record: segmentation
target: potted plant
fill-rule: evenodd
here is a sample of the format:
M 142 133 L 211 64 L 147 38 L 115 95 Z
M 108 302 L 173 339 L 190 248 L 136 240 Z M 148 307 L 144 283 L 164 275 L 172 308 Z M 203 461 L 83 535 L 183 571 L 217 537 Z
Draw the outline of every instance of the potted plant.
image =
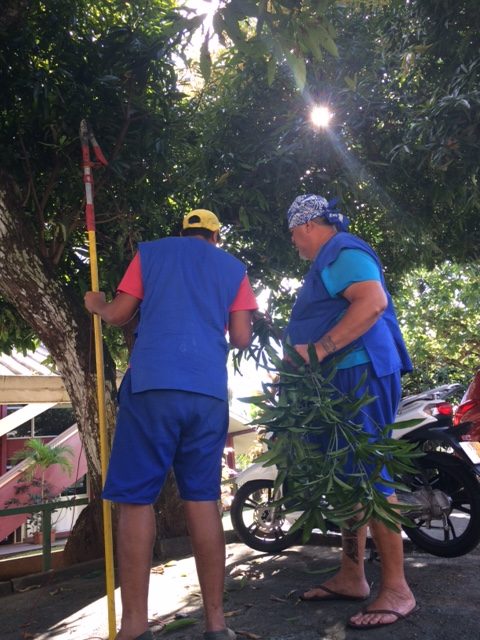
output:
M 15 489 L 16 497 L 9 501 L 12 506 L 37 505 L 54 502 L 58 500 L 52 489 L 52 485 L 46 479 L 46 471 L 55 465 L 59 465 L 64 472 L 72 473 L 72 466 L 71 459 L 73 452 L 69 446 L 63 445 L 51 447 L 37 438 L 30 438 L 22 450 L 16 452 L 11 460 L 15 464 L 27 459 L 29 463 Z M 33 535 L 33 542 L 40 545 L 43 540 L 42 534 L 43 516 L 41 512 L 37 511 L 32 513 L 27 523 L 27 528 Z

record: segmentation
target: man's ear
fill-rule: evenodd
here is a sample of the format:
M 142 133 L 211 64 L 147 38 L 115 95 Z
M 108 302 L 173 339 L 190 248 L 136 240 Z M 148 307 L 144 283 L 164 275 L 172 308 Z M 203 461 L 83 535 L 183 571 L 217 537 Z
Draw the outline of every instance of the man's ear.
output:
M 214 232 L 213 233 L 213 240 L 214 244 L 218 244 L 220 240 L 219 232 L 218 230 Z

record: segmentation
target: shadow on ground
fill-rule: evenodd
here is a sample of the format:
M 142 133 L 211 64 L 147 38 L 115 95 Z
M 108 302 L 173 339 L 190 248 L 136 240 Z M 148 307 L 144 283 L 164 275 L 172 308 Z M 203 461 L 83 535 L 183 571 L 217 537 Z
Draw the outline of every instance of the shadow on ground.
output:
M 227 546 L 227 574 L 225 604 L 229 624 L 239 635 L 239 640 L 354 640 L 394 638 L 398 640 L 452 640 L 458 637 L 479 638 L 480 570 L 480 550 L 460 558 L 442 559 L 411 550 L 406 551 L 406 568 L 408 579 L 417 597 L 420 609 L 414 616 L 393 626 L 369 631 L 349 630 L 345 625 L 347 618 L 358 610 L 358 604 L 346 602 L 302 603 L 290 593 L 295 589 L 305 589 L 321 582 L 338 564 L 338 549 L 328 545 L 312 545 L 292 548 L 274 557 L 250 550 L 238 542 Z M 33 639 L 38 640 L 107 640 L 107 612 L 103 572 L 97 570 L 65 579 L 60 575 L 44 586 L 1 598 L 3 640 Z M 203 631 L 200 595 L 192 557 L 188 556 L 152 568 L 149 611 L 156 640 L 166 637 L 175 640 L 201 640 Z M 197 622 L 168 634 L 161 630 L 163 623 L 175 620 L 175 616 L 191 618 Z M 367 562 L 367 574 L 374 594 L 379 582 L 380 568 L 377 562 Z M 117 592 L 117 617 L 120 611 Z

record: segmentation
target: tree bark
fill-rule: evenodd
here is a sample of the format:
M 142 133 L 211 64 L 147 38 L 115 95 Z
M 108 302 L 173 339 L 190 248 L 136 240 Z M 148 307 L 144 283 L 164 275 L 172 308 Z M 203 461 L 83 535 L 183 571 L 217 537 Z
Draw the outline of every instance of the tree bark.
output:
M 103 552 L 103 539 L 101 527 L 101 511 L 98 500 L 102 487 L 95 365 L 92 323 L 90 315 L 84 310 L 82 301 L 57 280 L 52 267 L 41 255 L 34 242 L 35 230 L 31 228 L 17 197 L 16 185 L 6 173 L 0 173 L 0 294 L 15 307 L 17 312 L 33 330 L 49 351 L 63 380 L 75 412 L 80 435 L 87 459 L 90 483 L 94 501 L 82 513 L 68 543 L 66 557 L 72 562 L 99 557 Z M 179 498 L 170 482 L 158 503 L 160 511 L 157 524 L 157 536 L 182 535 L 186 530 Z M 110 443 L 115 423 L 116 401 L 116 389 L 115 366 L 106 347 L 104 351 L 107 439 Z
M 35 233 L 29 226 L 15 193 L 15 184 L 3 172 L 0 176 L 0 268 L 2 275 L 0 279 L 0 294 L 14 306 L 17 312 L 33 330 L 49 351 L 63 380 L 75 412 L 80 435 L 87 459 L 90 483 L 93 495 L 99 497 L 101 489 L 101 474 L 95 365 L 92 341 L 92 322 L 90 316 L 64 286 L 55 279 L 51 266 L 40 255 L 34 243 Z M 116 403 L 115 368 L 111 358 L 105 349 L 105 392 L 108 442 L 113 432 Z
M 180 498 L 175 480 L 174 473 L 170 471 L 164 486 L 155 504 L 155 515 L 157 535 L 154 550 L 154 555 L 161 558 L 161 553 L 160 540 L 167 538 L 172 538 L 187 535 L 187 531 L 183 507 L 183 503 Z
M 63 555 L 63 560 L 64 566 L 68 566 L 81 562 L 97 559 L 104 555 L 104 544 L 102 523 L 103 519 L 102 502 L 100 497 L 92 500 L 89 504 L 80 514 L 67 540 Z M 112 520 L 115 530 L 115 510 L 112 510 Z

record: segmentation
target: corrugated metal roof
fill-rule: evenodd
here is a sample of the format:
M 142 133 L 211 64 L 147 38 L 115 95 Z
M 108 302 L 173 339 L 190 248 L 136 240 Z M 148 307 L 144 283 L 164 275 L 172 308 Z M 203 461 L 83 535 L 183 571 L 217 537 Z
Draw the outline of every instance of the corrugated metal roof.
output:
M 44 346 L 40 346 L 35 352 L 28 351 L 24 354 L 13 349 L 10 355 L 0 354 L 0 376 L 59 376 L 53 364 L 45 364 L 50 355 Z

